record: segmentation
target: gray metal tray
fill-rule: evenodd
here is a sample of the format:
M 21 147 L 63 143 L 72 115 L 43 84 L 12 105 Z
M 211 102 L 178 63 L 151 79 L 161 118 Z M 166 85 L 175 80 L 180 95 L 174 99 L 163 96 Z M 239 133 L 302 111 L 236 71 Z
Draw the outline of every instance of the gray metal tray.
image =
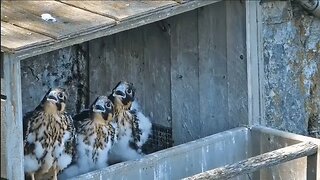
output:
M 162 179 L 179 179 L 188 177 L 188 179 L 230 179 L 228 178 L 238 179 L 316 179 L 320 177 L 319 167 L 320 161 L 319 154 L 320 140 L 277 130 L 260 126 L 242 127 L 229 130 L 187 143 L 164 150 L 150 154 L 139 160 L 120 163 L 110 166 L 106 168 L 88 173 L 73 179 Z

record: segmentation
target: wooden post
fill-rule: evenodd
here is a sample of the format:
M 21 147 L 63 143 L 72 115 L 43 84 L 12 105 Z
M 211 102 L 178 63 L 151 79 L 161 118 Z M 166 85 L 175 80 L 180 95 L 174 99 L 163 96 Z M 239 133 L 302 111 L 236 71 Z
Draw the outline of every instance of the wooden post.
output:
M 21 76 L 20 61 L 16 59 L 13 55 L 5 54 L 4 53 L 3 60 L 4 82 L 7 99 L 5 103 L 5 119 L 1 119 L 5 122 L 1 124 L 5 126 L 0 129 L 6 129 L 6 133 L 4 139 L 4 144 L 1 145 L 5 147 L 7 153 L 5 161 L 7 172 L 7 178 L 11 180 L 15 180 L 24 179 L 23 160 L 23 134 L 22 111 L 21 83 Z
M 262 30 L 261 26 L 261 10 L 259 5 L 260 1 L 245 1 L 246 5 L 246 28 L 247 60 L 248 94 L 248 109 L 249 125 L 255 125 L 257 124 L 264 125 L 264 104 L 263 95 L 264 71 L 262 53 L 262 39 L 261 34 Z
M 234 164 L 228 165 L 201 173 L 190 177 L 185 178 L 185 180 L 206 179 L 216 180 L 221 179 L 227 179 L 235 177 L 239 175 L 248 174 L 246 173 L 251 173 L 260 169 L 276 165 L 282 163 L 286 162 L 306 156 L 309 156 L 311 161 L 315 158 L 311 156 L 313 156 L 317 153 L 318 147 L 317 145 L 311 142 L 303 142 L 298 144 L 279 149 L 271 152 L 266 153 L 244 160 Z M 310 176 L 310 180 L 315 180 L 316 176 L 308 171 L 308 179 Z M 310 164 L 311 169 L 316 168 L 315 162 Z M 316 172 L 316 169 L 313 170 Z
M 7 174 L 6 161 L 7 157 L 6 159 L 7 154 L 6 149 L 3 144 L 4 144 L 5 140 L 4 137 L 6 133 L 6 128 L 5 130 L 3 123 L 4 125 L 5 113 L 5 100 L 1 99 L 1 159 L 1 178 L 7 178 Z M 1 85 L 2 86 L 1 88 L 5 86 Z M 2 79 L 1 80 L 2 82 Z
M 319 152 L 320 144 L 318 147 L 318 153 L 311 155 L 307 157 L 307 180 L 316 180 L 320 179 L 320 159 L 319 154 L 320 150 Z

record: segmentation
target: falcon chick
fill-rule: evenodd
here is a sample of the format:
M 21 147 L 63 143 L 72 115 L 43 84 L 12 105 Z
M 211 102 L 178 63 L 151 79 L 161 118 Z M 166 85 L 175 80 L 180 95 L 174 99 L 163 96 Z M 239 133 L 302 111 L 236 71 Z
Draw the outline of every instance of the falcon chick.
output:
M 132 160 L 140 158 L 143 154 L 141 149 L 143 145 L 148 139 L 150 135 L 152 125 L 149 119 L 143 115 L 137 107 L 137 103 L 135 101 L 135 89 L 132 83 L 121 81 L 116 86 L 112 91 L 112 94 L 108 96 L 112 101 L 115 107 L 114 114 L 114 119 L 118 126 L 118 141 L 111 150 L 110 155 L 110 162 L 117 162 L 121 161 Z
M 108 156 L 109 151 L 116 140 L 116 124 L 112 123 L 113 117 L 113 103 L 105 96 L 99 96 L 90 107 L 90 109 L 82 111 L 81 113 L 73 117 L 75 122 L 76 129 L 77 135 L 77 153 L 78 157 L 75 165 L 70 166 L 60 177 L 63 179 L 81 174 L 98 169 L 100 169 L 107 166 Z
M 50 171 L 54 172 L 53 178 L 57 180 L 57 174 L 68 166 L 72 161 L 74 154 L 75 134 L 75 130 L 72 119 L 65 110 L 66 108 L 66 102 L 67 96 L 65 90 L 61 88 L 55 88 L 48 91 L 42 100 L 40 104 L 36 107 L 34 111 L 26 113 L 23 119 L 24 123 L 24 169 L 25 173 L 31 176 L 32 180 L 35 180 L 35 174 L 44 174 Z

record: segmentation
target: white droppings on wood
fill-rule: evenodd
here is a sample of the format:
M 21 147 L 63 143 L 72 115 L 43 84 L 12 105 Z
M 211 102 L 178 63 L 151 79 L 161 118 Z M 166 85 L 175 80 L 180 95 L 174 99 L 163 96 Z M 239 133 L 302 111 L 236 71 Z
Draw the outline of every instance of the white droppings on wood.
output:
M 56 22 L 57 21 L 56 18 L 54 18 L 51 14 L 47 13 L 45 13 L 41 15 L 41 18 L 46 21 L 49 22 Z

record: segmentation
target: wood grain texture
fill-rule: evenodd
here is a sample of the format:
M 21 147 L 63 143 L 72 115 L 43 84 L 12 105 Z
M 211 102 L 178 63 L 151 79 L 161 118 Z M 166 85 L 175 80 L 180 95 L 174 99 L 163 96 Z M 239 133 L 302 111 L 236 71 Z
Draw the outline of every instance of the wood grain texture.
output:
M 136 95 L 140 103 L 144 102 L 142 91 L 143 87 L 142 75 L 140 75 L 141 71 L 139 71 L 143 65 L 143 46 L 142 31 L 139 29 L 135 29 L 130 31 L 124 32 L 100 39 L 95 40 L 89 43 L 89 63 L 90 71 L 89 69 L 90 85 L 90 99 L 92 102 L 97 94 L 104 95 L 108 95 L 116 84 L 120 81 L 129 81 L 133 83 L 137 90 Z
M 144 89 L 143 89 L 145 100 L 144 106 L 146 111 L 150 116 L 154 123 L 156 123 L 166 127 L 171 127 L 171 119 L 172 121 L 171 112 L 171 93 L 170 68 L 171 64 L 170 59 L 170 51 L 171 53 L 170 44 L 170 28 L 167 21 L 165 20 L 155 23 L 151 24 L 147 26 L 143 27 L 144 53 L 144 69 L 143 71 Z M 137 66 L 136 69 L 140 69 Z
M 172 113 L 172 123 L 174 144 L 176 145 L 200 138 L 201 136 L 200 132 L 201 130 L 200 118 L 199 89 L 199 77 L 198 79 L 199 72 L 198 49 L 198 25 L 197 27 L 198 20 L 197 11 L 193 11 L 171 18 L 169 22 L 171 25 L 171 91 Z
M 228 102 L 229 128 L 237 127 L 249 124 L 248 123 L 248 92 L 247 69 L 246 46 L 246 23 L 245 4 L 240 1 L 233 1 L 229 0 L 231 1 L 226 1 L 226 18 L 227 32 L 226 36 L 227 48 L 227 70 L 228 78 L 227 76 L 228 86 Z
M 192 0 L 173 0 L 181 4 L 187 3 L 191 1 L 194 1 Z
M 131 29 L 148 24 L 165 19 L 169 17 L 189 11 L 193 10 L 197 8 L 201 7 L 221 1 L 222 0 L 213 0 L 211 1 L 192 1 L 176 6 L 169 7 L 144 16 L 139 16 L 135 18 L 120 22 L 120 23 L 115 26 L 101 28 L 89 33 L 79 33 L 77 36 L 65 38 L 55 42 L 55 43 L 48 46 L 34 46 L 31 48 L 24 49 L 15 52 L 15 56 L 19 59 L 23 59 L 55 50 L 76 44 L 79 44 L 90 40 L 117 33 L 123 31 Z
M 308 179 L 312 180 L 316 180 L 320 179 L 320 174 L 319 170 L 320 164 L 319 165 L 320 159 L 320 152 L 319 147 L 320 149 L 320 144 L 318 144 L 318 153 L 311 155 L 307 157 L 307 179 L 310 180 Z
M 112 89 L 119 81 L 124 80 L 132 82 L 137 90 L 136 98 L 143 110 L 150 118 L 152 122 L 171 128 L 171 123 L 167 120 L 171 118 L 170 83 L 170 43 L 168 33 L 163 31 L 160 23 L 155 23 L 146 26 L 117 34 L 104 38 L 95 40 L 89 43 L 89 48 L 90 58 L 89 62 L 90 72 L 90 98 L 92 102 L 98 94 L 102 95 L 106 95 L 110 93 Z
M 5 105 L 5 117 L 4 122 L 1 127 L 1 129 L 6 129 L 4 136 L 4 143 L 0 145 L 6 149 L 7 155 L 5 161 L 6 170 L 7 178 L 10 179 L 20 180 L 24 179 L 23 156 L 23 144 L 22 111 L 21 83 L 21 74 L 20 63 L 17 59 L 13 59 L 10 55 L 4 54 L 3 59 L 5 90 L 7 97 Z
M 121 21 L 152 13 L 159 10 L 176 5 L 178 4 L 174 1 L 61 1 L 61 2 L 83 9 L 105 16 L 110 17 L 117 20 L 117 21 Z
M 88 33 L 103 27 L 114 25 L 116 23 L 113 19 L 106 17 L 73 7 L 64 4 L 56 1 L 41 1 L 41 3 L 38 1 L 1 1 L 1 20 L 32 31 L 57 39 L 69 38 L 73 36 L 77 36 L 82 33 Z M 56 22 L 45 21 L 40 16 L 45 13 L 48 13 L 56 19 Z
M 4 95 L 4 97 L 6 93 L 5 92 L 5 85 L 4 80 L 5 79 L 1 78 L 1 95 Z M 1 99 L 2 99 L 2 98 L 1 97 Z
M 229 121 L 228 114 L 228 105 L 227 64 L 227 49 L 226 36 L 227 32 L 226 21 L 226 3 L 224 1 L 200 9 L 198 10 L 199 14 L 199 22 L 198 26 L 199 30 L 199 83 L 200 109 L 201 131 L 201 136 L 203 137 L 229 129 L 235 122 Z
M 246 11 L 246 40 L 247 68 L 248 72 L 247 76 L 248 86 L 248 113 L 249 125 L 259 124 L 261 125 L 265 125 L 264 115 L 263 110 L 264 112 L 264 103 L 263 99 L 264 87 L 263 82 L 264 84 L 264 70 L 262 61 L 263 55 L 261 46 L 263 45 L 261 36 L 262 32 L 262 27 L 261 7 L 259 1 L 245 1 Z
M 46 44 L 52 42 L 53 40 L 52 38 L 27 30 L 2 21 L 1 24 L 1 50 L 4 51 L 8 51 L 12 52 L 13 51 L 17 51 L 26 48 L 43 44 Z
M 5 146 L 4 147 L 5 142 L 5 138 L 4 138 L 6 134 L 5 122 L 5 101 L 1 100 L 1 178 L 7 178 L 7 166 L 6 168 L 7 161 L 6 163 L 7 157 L 7 150 Z
M 172 16 L 196 9 L 197 8 L 201 7 L 221 1 L 222 0 L 213 0 L 211 1 L 192 1 L 176 6 L 168 7 L 150 14 L 146 16 L 139 16 L 135 18 L 120 22 L 120 23 L 115 26 L 101 28 L 96 30 L 93 32 L 84 33 L 80 33 L 76 36 L 63 39 L 55 41 L 56 42 L 48 46 L 44 45 L 33 46 L 29 48 L 25 48 L 15 52 L 15 57 L 20 60 L 23 59 L 55 50 L 76 44 L 78 44 L 94 39 L 113 34 L 130 29 L 131 29 L 157 21 L 159 21 Z
M 303 157 L 312 155 L 317 153 L 318 146 L 311 142 L 301 142 L 301 143 L 283 148 L 270 152 L 253 157 L 239 162 L 234 164 L 224 166 L 224 167 L 213 169 L 184 179 L 189 180 L 212 179 L 228 179 L 242 174 L 251 173 L 260 169 L 286 162 Z

